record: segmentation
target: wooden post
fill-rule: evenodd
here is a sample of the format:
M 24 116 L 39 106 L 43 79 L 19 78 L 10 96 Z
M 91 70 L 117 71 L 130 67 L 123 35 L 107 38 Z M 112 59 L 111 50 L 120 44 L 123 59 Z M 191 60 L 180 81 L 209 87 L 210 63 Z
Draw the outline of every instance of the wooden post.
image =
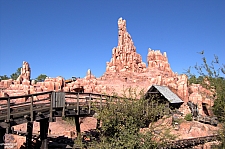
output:
M 147 107 L 146 114 L 148 117 L 149 109 L 149 99 L 147 99 Z
M 80 137 L 80 132 L 81 132 L 79 120 L 79 115 L 76 115 L 75 118 L 75 123 L 76 127 L 77 137 Z
M 89 106 L 88 110 L 88 114 L 92 113 L 91 112 L 91 94 L 89 94 L 89 99 L 88 108 Z
M 49 125 L 49 121 L 48 120 L 50 119 L 46 118 L 41 120 L 40 121 L 40 138 L 42 142 L 41 147 L 41 149 L 48 149 L 48 142 L 47 138 Z
M 11 133 L 11 129 L 10 118 L 11 113 L 10 104 L 10 99 L 8 96 L 7 103 L 7 118 L 6 122 L 8 126 L 7 127 L 6 132 L 7 134 Z
M 0 149 L 4 149 L 4 145 L 5 141 L 4 138 L 6 131 L 6 129 L 4 128 L 0 128 Z
M 102 110 L 102 95 L 101 93 L 100 102 L 100 110 Z
M 56 93 L 54 92 L 52 92 L 50 98 L 50 112 L 49 121 L 52 122 L 53 122 L 53 98 L 54 98 L 56 97 L 52 95 Z M 64 117 L 64 113 L 62 111 L 62 117 Z M 55 100 L 54 99 L 54 101 L 55 101 Z
M 34 112 L 33 114 L 33 96 L 32 94 L 31 101 L 30 112 L 30 116 L 31 120 L 29 121 L 33 122 L 34 117 L 33 116 Z
M 28 121 L 27 124 L 27 128 L 26 141 L 26 149 L 28 149 L 32 148 L 32 138 L 33 126 L 33 122 Z
M 79 92 L 77 95 L 77 113 L 75 114 L 79 115 Z

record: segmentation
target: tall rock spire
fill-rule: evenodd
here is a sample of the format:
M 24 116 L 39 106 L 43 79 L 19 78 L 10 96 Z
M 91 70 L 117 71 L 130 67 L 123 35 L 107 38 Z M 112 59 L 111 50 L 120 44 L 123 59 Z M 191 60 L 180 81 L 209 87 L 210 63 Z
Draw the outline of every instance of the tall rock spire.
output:
M 146 64 L 142 62 L 142 60 L 141 55 L 136 53 L 136 47 L 135 47 L 130 34 L 127 32 L 126 25 L 126 20 L 124 20 L 121 18 L 119 18 L 118 23 L 118 46 L 112 49 L 112 58 L 110 62 L 107 62 L 107 65 L 106 72 L 144 72 L 146 69 Z

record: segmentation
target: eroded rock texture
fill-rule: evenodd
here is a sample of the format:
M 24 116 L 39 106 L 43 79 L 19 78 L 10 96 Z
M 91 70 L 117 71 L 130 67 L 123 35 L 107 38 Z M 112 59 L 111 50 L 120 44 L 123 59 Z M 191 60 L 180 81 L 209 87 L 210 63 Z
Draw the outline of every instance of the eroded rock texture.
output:
M 110 62 L 107 62 L 107 66 L 106 71 L 109 72 L 142 72 L 146 71 L 146 64 L 142 62 L 142 60 L 141 55 L 136 53 L 136 47 L 135 47 L 130 34 L 127 32 L 126 25 L 126 20 L 123 20 L 121 17 L 118 21 L 118 46 L 112 49 L 112 57 Z
M 147 66 L 142 60 L 141 55 L 136 52 L 136 48 L 130 34 L 128 32 L 126 26 L 126 21 L 119 17 L 118 24 L 118 46 L 112 49 L 112 57 L 110 61 L 106 65 L 106 71 L 100 78 L 96 78 L 91 72 L 91 70 L 87 70 L 87 75 L 83 78 L 78 78 L 75 82 L 65 83 L 65 79 L 61 77 L 53 78 L 46 78 L 44 82 L 37 82 L 35 85 L 35 82 L 30 80 L 31 69 L 27 62 L 23 62 L 21 74 L 17 80 L 4 80 L 0 81 L 0 87 L 7 88 L 0 92 L 0 96 L 4 96 L 11 95 L 9 96 L 42 92 L 47 91 L 55 91 L 78 92 L 76 91 L 85 92 L 104 93 L 109 94 L 116 93 L 121 96 L 130 88 L 132 88 L 132 94 L 138 94 L 142 89 L 145 93 L 151 85 L 163 85 L 167 86 L 185 102 L 189 101 L 193 101 L 194 103 L 198 103 L 200 113 L 204 113 L 202 109 L 202 103 L 204 102 L 207 106 L 211 106 L 214 104 L 210 100 L 201 94 L 200 94 L 204 89 L 200 87 L 200 90 L 196 90 L 196 86 L 192 86 L 188 87 L 186 75 L 178 75 L 172 71 L 168 62 L 168 58 L 166 52 L 162 53 L 158 50 L 153 50 L 149 48 L 147 56 Z M 190 112 L 188 107 L 182 105 L 181 109 L 186 113 Z
M 23 61 L 23 64 L 21 69 L 21 73 L 19 77 L 18 77 L 16 82 L 18 83 L 16 84 L 21 84 L 21 83 L 25 85 L 30 85 L 30 80 L 31 70 L 28 62 Z

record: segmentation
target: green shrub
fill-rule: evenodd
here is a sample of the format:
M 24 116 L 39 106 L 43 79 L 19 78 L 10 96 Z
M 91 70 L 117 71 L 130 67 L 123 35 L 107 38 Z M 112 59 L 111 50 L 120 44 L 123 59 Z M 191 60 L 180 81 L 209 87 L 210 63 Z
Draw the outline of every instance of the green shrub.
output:
M 187 121 L 192 121 L 192 114 L 190 113 L 188 114 L 186 114 L 184 119 Z
M 135 89 L 130 88 L 123 92 L 128 91 L 128 97 L 124 94 L 125 99 L 120 99 L 119 102 L 115 102 L 108 100 L 109 104 L 105 105 L 102 110 L 98 111 L 98 117 L 102 123 L 99 137 L 100 137 L 98 141 L 92 144 L 92 148 L 100 148 L 109 149 L 113 148 L 120 149 L 125 149 L 125 148 L 129 149 L 136 148 L 134 149 L 151 148 L 156 148 L 163 144 L 163 141 L 172 137 L 169 135 L 164 136 L 162 142 L 156 142 L 153 138 L 155 137 L 153 132 L 154 127 L 145 133 L 140 133 L 140 128 L 148 127 L 150 122 L 154 122 L 160 115 L 165 108 L 165 105 L 158 105 L 157 107 L 153 106 L 155 104 L 149 99 L 144 99 L 143 92 L 142 90 L 139 94 L 142 99 L 136 100 L 137 94 Z M 169 134 L 169 132 L 166 133 Z

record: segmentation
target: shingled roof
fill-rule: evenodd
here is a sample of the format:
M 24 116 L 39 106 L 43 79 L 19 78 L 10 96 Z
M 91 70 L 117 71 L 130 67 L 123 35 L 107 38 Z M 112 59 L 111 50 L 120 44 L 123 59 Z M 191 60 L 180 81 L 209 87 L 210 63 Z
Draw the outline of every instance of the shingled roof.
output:
M 152 85 L 148 91 L 146 92 L 149 93 L 153 91 L 154 91 L 154 89 L 158 90 L 158 92 L 159 92 L 171 103 L 183 103 L 183 101 L 174 93 L 166 86 Z

